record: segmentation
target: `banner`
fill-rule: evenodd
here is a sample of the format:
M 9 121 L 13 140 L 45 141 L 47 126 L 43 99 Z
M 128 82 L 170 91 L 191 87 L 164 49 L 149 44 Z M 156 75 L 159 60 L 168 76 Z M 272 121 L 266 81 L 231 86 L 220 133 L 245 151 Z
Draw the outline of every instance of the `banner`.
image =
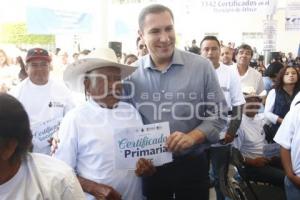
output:
M 267 15 L 274 14 L 275 11 L 277 6 L 277 0 L 204 0 L 198 1 L 200 0 L 197 0 L 193 1 L 187 1 L 186 5 L 185 7 L 190 9 L 192 13 L 198 10 L 198 12 L 204 12 L 225 13 L 242 13 L 259 14 L 264 13 L 262 14 Z
M 276 20 L 268 19 L 269 20 L 264 20 L 263 23 L 264 42 L 264 45 L 263 50 L 266 51 L 276 51 L 276 46 L 277 28 L 277 22 Z
M 300 1 L 290 0 L 289 2 L 288 0 L 286 11 L 285 23 L 285 27 L 286 31 L 299 31 L 300 29 Z
M 159 166 L 172 161 L 172 153 L 168 152 L 165 146 L 166 139 L 170 135 L 169 122 L 165 122 L 163 123 L 153 124 L 137 127 L 118 129 L 114 130 L 114 139 L 115 169 L 135 169 L 137 161 L 141 158 L 150 159 L 155 166 Z
M 52 34 L 67 33 L 71 33 L 72 35 L 80 33 L 86 33 L 91 31 L 92 19 L 92 14 L 88 13 L 85 13 L 77 11 L 69 11 L 56 9 L 36 7 L 28 7 L 26 15 L 27 17 L 27 21 L 28 33 L 33 34 Z

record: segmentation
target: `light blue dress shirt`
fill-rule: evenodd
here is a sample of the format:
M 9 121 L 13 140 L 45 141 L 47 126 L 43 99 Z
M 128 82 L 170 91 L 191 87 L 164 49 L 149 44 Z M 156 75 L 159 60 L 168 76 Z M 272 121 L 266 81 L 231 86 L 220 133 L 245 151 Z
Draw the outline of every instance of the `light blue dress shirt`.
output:
M 179 131 L 187 133 L 197 128 L 203 132 L 206 136 L 208 143 L 216 143 L 219 138 L 219 134 L 225 125 L 226 121 L 227 111 L 228 111 L 225 99 L 217 78 L 216 73 L 210 61 L 198 55 L 176 49 L 173 54 L 171 63 L 163 72 L 156 69 L 149 54 L 143 57 L 136 63 L 138 68 L 124 83 L 124 89 L 127 100 L 134 105 L 141 115 L 143 120 L 144 124 L 148 124 L 168 121 L 170 125 L 170 132 Z M 199 149 L 199 145 L 193 149 Z

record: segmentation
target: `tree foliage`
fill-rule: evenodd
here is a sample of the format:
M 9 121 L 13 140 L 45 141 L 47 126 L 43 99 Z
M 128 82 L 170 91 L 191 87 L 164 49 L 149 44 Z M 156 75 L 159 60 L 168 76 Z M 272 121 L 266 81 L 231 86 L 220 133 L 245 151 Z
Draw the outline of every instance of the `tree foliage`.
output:
M 42 35 L 28 34 L 27 32 L 27 28 L 25 23 L 11 23 L 9 24 L 4 24 L 0 25 L 0 43 L 17 44 L 39 44 L 43 45 L 50 44 L 54 44 L 55 42 L 55 36 L 53 35 Z

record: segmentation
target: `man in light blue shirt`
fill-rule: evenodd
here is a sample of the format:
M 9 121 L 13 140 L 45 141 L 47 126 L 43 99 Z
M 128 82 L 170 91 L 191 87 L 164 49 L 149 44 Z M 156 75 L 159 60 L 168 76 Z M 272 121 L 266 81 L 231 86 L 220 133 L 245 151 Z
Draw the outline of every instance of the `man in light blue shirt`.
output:
M 174 161 L 165 165 L 154 168 L 150 161 L 143 159 L 139 160 L 137 167 L 136 174 L 143 177 L 143 192 L 147 199 L 168 199 L 172 198 L 179 199 L 208 199 L 208 164 L 204 150 L 208 147 L 207 143 L 217 143 L 220 131 L 224 128 L 227 110 L 227 106 L 215 72 L 210 62 L 199 55 L 193 54 L 175 49 L 175 36 L 173 15 L 171 10 L 165 6 L 153 4 L 147 7 L 142 10 L 139 17 L 139 35 L 144 40 L 150 54 L 143 57 L 137 62 L 138 68 L 128 79 L 124 86 L 126 98 L 134 105 L 141 114 L 144 124 L 148 124 L 169 121 L 171 134 L 168 138 L 166 143 L 167 149 L 173 153 Z

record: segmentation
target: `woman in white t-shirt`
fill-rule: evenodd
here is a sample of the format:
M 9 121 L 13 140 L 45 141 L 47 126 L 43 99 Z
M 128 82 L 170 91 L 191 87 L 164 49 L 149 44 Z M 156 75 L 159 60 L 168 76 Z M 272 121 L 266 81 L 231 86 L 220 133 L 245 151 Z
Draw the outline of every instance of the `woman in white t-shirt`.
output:
M 32 135 L 30 130 L 29 119 L 25 110 L 18 100 L 7 94 L 2 93 L 0 96 L 0 196 L 1 200 L 10 200 L 12 199 L 25 200 L 29 199 L 34 200 L 46 199 L 65 200 L 81 200 L 85 199 L 83 192 L 77 179 L 72 169 L 63 162 L 47 156 L 39 154 L 29 153 L 28 152 L 32 147 Z

